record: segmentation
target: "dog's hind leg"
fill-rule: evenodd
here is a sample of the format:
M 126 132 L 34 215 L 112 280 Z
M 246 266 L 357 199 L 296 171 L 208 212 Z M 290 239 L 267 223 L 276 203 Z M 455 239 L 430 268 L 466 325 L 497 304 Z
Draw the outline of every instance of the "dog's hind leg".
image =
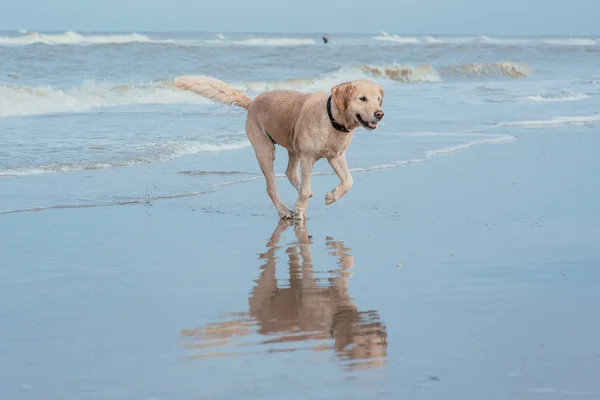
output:
M 246 125 L 246 130 L 247 136 L 255 151 L 257 159 L 266 181 L 266 190 L 274 205 L 281 219 L 290 219 L 294 216 L 281 200 L 278 193 L 274 171 L 275 149 L 275 144 L 271 138 L 255 123 L 249 121 Z

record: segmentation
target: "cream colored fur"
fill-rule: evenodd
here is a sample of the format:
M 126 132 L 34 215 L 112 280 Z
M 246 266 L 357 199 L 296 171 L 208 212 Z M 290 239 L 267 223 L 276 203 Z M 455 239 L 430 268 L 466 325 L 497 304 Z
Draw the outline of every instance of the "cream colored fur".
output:
M 281 218 L 306 219 L 306 210 L 311 193 L 311 176 L 314 163 L 321 158 L 326 158 L 341 181 L 326 197 L 326 204 L 330 204 L 342 198 L 352 186 L 353 181 L 345 156 L 345 151 L 352 139 L 355 128 L 361 126 L 367 129 L 375 129 L 378 123 L 383 117 L 382 105 L 384 93 L 380 86 L 372 82 L 364 80 L 342 83 L 332 88 L 331 94 L 320 92 L 308 94 L 289 90 L 279 90 L 262 93 L 253 100 L 239 90 L 215 78 L 203 76 L 184 76 L 176 79 L 174 84 L 179 88 L 192 91 L 212 100 L 228 105 L 236 105 L 249 111 L 246 121 L 246 133 L 254 149 L 260 166 L 266 180 L 267 191 Z M 293 213 L 282 203 L 277 190 L 273 166 L 275 157 L 275 143 L 288 150 L 289 160 L 286 174 L 291 184 L 300 192 Z M 332 96 L 332 114 L 335 121 L 345 127 L 349 132 L 338 131 L 334 128 L 327 114 L 327 99 Z M 301 166 L 301 178 L 298 177 L 298 166 Z

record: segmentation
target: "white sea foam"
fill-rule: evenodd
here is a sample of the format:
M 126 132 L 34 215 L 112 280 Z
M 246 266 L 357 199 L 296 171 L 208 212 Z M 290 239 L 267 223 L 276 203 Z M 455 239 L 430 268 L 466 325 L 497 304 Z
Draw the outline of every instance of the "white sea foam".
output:
M 506 143 L 515 140 L 515 136 L 506 135 L 472 134 L 444 134 L 431 132 L 412 134 L 412 135 L 425 136 L 442 136 L 463 137 L 466 141 L 461 144 L 425 151 L 422 158 L 416 158 L 408 160 L 400 160 L 393 162 L 366 167 L 354 168 L 350 171 L 357 172 L 366 172 L 401 167 L 406 165 L 428 161 L 437 156 L 453 153 L 465 150 L 477 145 Z
M 441 39 L 430 36 L 425 36 L 423 39 L 424 42 L 431 44 L 441 44 L 445 42 Z
M 537 102 L 556 102 L 577 101 L 589 98 L 590 96 L 586 94 L 580 93 L 574 93 L 567 90 L 564 90 L 559 92 L 549 93 L 543 95 L 527 96 L 522 100 Z
M 504 62 L 506 63 L 472 64 L 466 64 L 455 66 L 442 67 L 439 72 L 430 65 L 413 66 L 409 65 L 362 65 L 355 67 L 342 67 L 312 78 L 300 78 L 277 81 L 262 81 L 232 82 L 233 86 L 241 90 L 254 94 L 272 90 L 296 90 L 304 92 L 323 91 L 328 91 L 334 86 L 341 82 L 362 79 L 382 78 L 404 83 L 433 82 L 439 82 L 444 74 L 454 76 L 459 75 L 465 77 L 498 76 L 521 77 L 528 76 L 530 72 L 527 64 Z
M 436 72 L 431 66 L 416 66 L 418 67 L 394 65 L 388 66 L 362 65 L 357 67 L 343 67 L 324 73 L 312 78 L 301 78 L 277 81 L 254 81 L 233 83 L 235 87 L 244 91 L 254 94 L 272 90 L 297 90 L 303 92 L 328 91 L 334 86 L 341 82 L 362 79 L 384 78 L 406 83 L 417 82 L 434 82 L 440 80 Z
M 85 45 L 143 43 L 169 44 L 194 46 L 211 45 L 263 46 L 279 46 L 284 47 L 310 45 L 316 44 L 315 40 L 311 38 L 291 38 L 287 37 L 275 38 L 256 37 L 236 40 L 228 40 L 222 33 L 216 33 L 213 39 L 152 39 L 145 35 L 135 33 L 119 34 L 88 35 L 70 31 L 57 34 L 44 34 L 36 32 L 31 32 L 23 31 L 21 36 L 7 36 L 9 37 L 0 36 L 0 45 L 11 46 L 19 46 L 36 44 L 55 45 Z
M 177 158 L 201 153 L 226 151 L 242 149 L 250 146 L 250 143 L 245 139 L 227 143 L 217 143 L 190 141 L 182 141 L 162 143 L 148 143 L 144 145 L 147 150 L 145 155 L 141 156 L 124 157 L 114 160 L 109 160 L 98 162 L 52 163 L 42 165 L 14 168 L 0 169 L 0 177 L 13 176 L 23 176 L 62 172 L 69 172 L 85 170 L 95 170 L 129 166 L 148 163 L 166 161 Z
M 563 39 L 558 39 L 546 40 L 542 41 L 542 43 L 554 45 L 577 46 L 593 46 L 597 44 L 595 40 L 587 38 L 565 38 Z
M 600 123 L 600 113 L 595 115 L 587 116 L 559 116 L 546 120 L 535 120 L 523 121 L 507 122 L 498 124 L 498 126 L 505 127 L 536 127 L 551 126 L 572 125 L 591 124 L 595 124 Z
M 397 35 L 391 35 L 386 32 L 381 32 L 380 35 L 374 37 L 375 40 L 391 42 L 406 44 L 416 44 L 420 43 L 420 40 L 416 37 L 409 37 Z
M 257 46 L 279 46 L 288 47 L 295 46 L 312 45 L 316 44 L 315 40 L 308 38 L 248 38 L 250 39 L 237 40 L 226 43 L 231 43 L 236 45 Z
M 142 42 L 151 42 L 150 38 L 144 35 L 134 33 L 126 34 L 87 35 L 83 35 L 72 31 L 58 34 L 42 34 L 35 32 L 26 33 L 18 37 L 0 37 L 0 45 L 28 45 L 35 44 L 58 45 L 93 44 L 118 44 Z
M 477 145 L 488 144 L 497 144 L 510 142 L 516 139 L 514 136 L 506 135 L 482 135 L 482 138 L 469 141 L 463 144 L 456 145 L 434 150 L 426 151 L 425 153 L 428 158 L 432 158 L 439 155 L 447 154 L 465 150 L 469 148 Z
M 313 78 L 303 78 L 275 81 L 255 81 L 234 83 L 235 87 L 253 94 L 271 90 L 297 90 L 302 92 L 329 91 L 334 86 L 341 82 L 365 78 L 366 76 L 359 68 L 349 67 L 343 67 L 320 75 Z
M 163 81 L 135 84 L 121 84 L 88 80 L 77 87 L 65 89 L 48 86 L 31 87 L 27 86 L 0 84 L 0 117 L 7 117 L 80 112 L 106 107 L 147 104 L 183 104 L 187 103 L 200 104 L 210 103 L 210 101 L 189 91 L 185 91 L 175 88 L 171 81 Z M 411 66 L 407 65 L 363 65 L 355 67 L 342 67 L 312 78 L 302 78 L 278 81 L 265 81 L 231 82 L 235 87 L 253 94 L 280 89 L 298 90 L 303 92 L 326 91 L 340 82 L 368 78 L 382 78 L 404 83 L 437 82 L 445 75 L 469 77 L 492 76 L 526 77 L 530 72 L 527 64 L 507 63 L 467 64 L 455 66 L 441 67 L 439 72 L 430 65 Z M 554 101 L 566 101 L 559 99 Z
M 24 116 L 57 113 L 81 112 L 95 108 L 125 105 L 146 104 L 168 104 L 191 103 L 199 104 L 208 103 L 208 100 L 190 92 L 182 91 L 175 88 L 171 82 L 156 82 L 141 84 L 124 84 L 106 83 L 90 80 L 83 82 L 81 86 L 66 90 L 50 87 L 33 87 L 13 85 L 0 86 L 0 117 Z

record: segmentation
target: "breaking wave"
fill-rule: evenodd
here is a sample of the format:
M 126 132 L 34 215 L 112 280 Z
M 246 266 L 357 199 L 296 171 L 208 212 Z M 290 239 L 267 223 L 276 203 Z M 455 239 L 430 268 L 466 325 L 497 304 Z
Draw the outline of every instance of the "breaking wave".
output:
M 92 109 L 117 106 L 160 104 L 210 104 L 210 101 L 191 92 L 177 89 L 171 81 L 159 81 L 135 84 L 121 84 L 88 80 L 76 88 L 63 89 L 50 86 L 33 87 L 16 85 L 0 84 L 0 117 L 11 117 L 63 113 L 84 112 Z M 430 65 L 413 66 L 407 65 L 363 65 L 356 67 L 341 67 L 312 78 L 302 78 L 279 81 L 261 81 L 231 82 L 235 87 L 253 94 L 274 90 L 296 90 L 305 92 L 328 91 L 340 82 L 361 79 L 383 78 L 403 83 L 438 82 L 445 76 L 471 78 L 491 76 L 525 77 L 530 75 L 528 65 L 506 62 L 505 63 L 471 64 L 441 67 L 439 71 Z M 555 97 L 529 97 L 530 101 L 562 101 L 583 99 L 588 95 L 568 94 L 560 94 Z
M 370 75 L 383 77 L 402 82 L 435 82 L 440 81 L 440 77 L 437 71 L 429 65 L 424 65 L 415 67 L 402 65 L 380 66 L 362 65 L 360 69 Z
M 416 44 L 420 43 L 420 42 L 419 38 L 415 37 L 410 37 L 395 35 L 391 35 L 386 32 L 381 32 L 379 36 L 374 37 L 373 39 L 381 41 L 385 41 L 398 43 L 411 44 Z
M 425 36 L 423 39 L 424 42 L 431 44 L 439 44 L 444 43 L 444 41 L 440 39 L 430 36 Z
M 70 31 L 58 34 L 42 34 L 35 32 L 25 32 L 21 36 L 15 37 L 0 37 L 0 45 L 27 45 L 36 44 L 59 45 L 90 44 L 120 44 L 142 42 L 152 42 L 152 40 L 147 36 L 134 33 L 126 34 L 89 35 L 82 35 L 78 33 Z
M 441 67 L 441 72 L 445 74 L 466 77 L 479 77 L 500 76 L 504 76 L 516 78 L 527 77 L 531 75 L 531 70 L 529 66 L 523 63 L 503 62 L 499 63 L 469 64 L 464 64 L 456 66 Z
M 467 64 L 456 66 L 449 66 L 440 68 L 439 72 L 433 67 L 427 64 L 418 66 L 402 65 L 363 65 L 356 67 L 342 67 L 314 78 L 303 78 L 278 81 L 260 81 L 236 83 L 235 86 L 240 89 L 252 93 L 258 93 L 271 90 L 297 90 L 307 92 L 323 90 L 327 91 L 333 86 L 343 81 L 374 78 L 382 78 L 404 83 L 433 82 L 439 82 L 443 76 L 474 78 L 493 76 L 504 76 L 517 78 L 529 76 L 531 73 L 527 64 L 506 62 L 504 63 L 474 64 Z
M 523 99 L 527 101 L 542 102 L 555 102 L 576 101 L 586 99 L 590 97 L 589 95 L 581 93 L 573 93 L 567 90 L 565 90 L 555 93 L 549 93 L 544 95 L 528 96 Z
M 213 39 L 164 39 L 160 40 L 152 39 L 148 36 L 136 33 L 120 34 L 86 35 L 71 31 L 57 34 L 44 34 L 36 32 L 32 32 L 22 31 L 20 36 L 0 36 L 0 45 L 13 46 L 19 46 L 36 44 L 55 45 L 85 45 L 143 43 L 169 44 L 194 46 L 211 45 L 263 46 L 293 46 L 312 45 L 316 44 L 315 40 L 308 38 L 267 38 L 255 37 L 233 40 L 228 40 L 223 34 L 219 33 L 215 34 Z
M 0 86 L 0 117 L 9 117 L 71 112 L 80 112 L 102 107 L 142 104 L 170 104 L 191 103 L 200 104 L 209 102 L 205 99 L 192 93 L 179 90 L 169 81 L 163 81 L 140 84 L 125 84 L 103 83 L 90 80 L 84 81 L 81 86 L 66 90 L 50 87 L 33 87 L 13 85 Z
M 37 175 L 46 173 L 69 172 L 87 170 L 96 170 L 137 165 L 171 160 L 180 157 L 209 152 L 216 152 L 234 150 L 250 147 L 250 143 L 245 139 L 227 143 L 210 143 L 191 141 L 182 141 L 162 143 L 147 143 L 144 147 L 146 150 L 144 155 L 137 157 L 133 156 L 128 159 L 124 159 L 100 161 L 89 161 L 70 163 L 52 163 L 34 166 L 10 168 L 0 169 L 0 177 Z
M 516 78 L 529 76 L 531 72 L 527 64 L 520 63 L 504 62 L 502 63 L 470 64 L 465 64 L 454 66 L 445 66 L 436 71 L 431 65 L 411 66 L 400 65 L 380 66 L 365 65 L 361 66 L 361 70 L 372 76 L 379 76 L 402 82 L 432 82 L 441 81 L 440 77 L 446 76 L 475 77 L 508 76 Z
M 315 40 L 311 39 L 297 38 L 248 38 L 250 39 L 239 40 L 228 42 L 236 45 L 259 46 L 293 46 L 312 45 L 316 44 Z
M 594 46 L 598 43 L 595 40 L 587 38 L 565 38 L 567 39 L 562 39 L 544 40 L 543 43 L 548 44 L 555 45 L 578 46 Z

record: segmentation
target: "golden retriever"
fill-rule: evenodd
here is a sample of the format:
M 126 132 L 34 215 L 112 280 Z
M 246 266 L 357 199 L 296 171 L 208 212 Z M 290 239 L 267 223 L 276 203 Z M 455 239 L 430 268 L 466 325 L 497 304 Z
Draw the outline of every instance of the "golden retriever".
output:
M 363 80 L 342 83 L 332 88 L 330 94 L 322 92 L 309 93 L 287 90 L 278 90 L 262 93 L 253 100 L 241 91 L 215 78 L 204 76 L 184 76 L 176 79 L 174 84 L 179 88 L 192 91 L 220 103 L 242 107 L 248 111 L 246 122 L 246 134 L 254 149 L 261 169 L 266 179 L 267 191 L 281 219 L 306 219 L 307 200 L 312 196 L 311 187 L 311 176 L 314 163 L 321 158 L 326 158 L 341 181 L 339 185 L 326 195 L 326 204 L 330 204 L 342 198 L 352 186 L 353 180 L 346 161 L 345 152 L 351 141 L 356 127 L 363 127 L 373 131 L 385 113 L 381 110 L 384 94 L 383 89 L 375 83 Z M 300 193 L 292 213 L 280 199 L 276 185 L 274 170 L 275 144 L 282 146 L 288 151 L 289 159 L 286 175 L 291 183 Z M 298 176 L 298 165 L 301 165 L 301 180 Z

